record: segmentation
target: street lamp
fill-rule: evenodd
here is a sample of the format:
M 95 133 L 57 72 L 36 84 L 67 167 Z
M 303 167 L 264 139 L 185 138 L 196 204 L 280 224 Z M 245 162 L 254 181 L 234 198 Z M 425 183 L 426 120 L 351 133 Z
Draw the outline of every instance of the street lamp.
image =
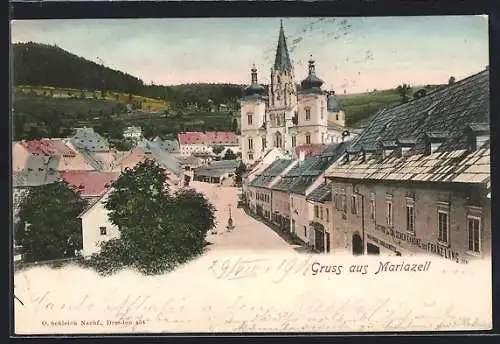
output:
M 229 216 L 228 223 L 226 227 L 226 228 L 228 232 L 234 229 L 234 228 L 231 212 L 231 204 L 228 204 L 229 212 Z

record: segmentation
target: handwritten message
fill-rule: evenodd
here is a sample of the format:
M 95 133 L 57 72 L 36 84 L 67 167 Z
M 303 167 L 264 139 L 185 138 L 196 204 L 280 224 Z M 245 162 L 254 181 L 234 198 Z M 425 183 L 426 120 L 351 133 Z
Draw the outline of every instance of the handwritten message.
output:
M 145 276 L 129 271 L 124 271 L 113 276 L 104 278 L 90 271 L 75 266 L 56 270 L 35 268 L 15 274 L 16 294 L 24 303 L 15 302 L 15 318 L 16 334 L 116 333 L 203 332 L 307 332 L 468 330 L 491 328 L 491 281 L 487 279 L 490 268 L 446 263 L 428 258 L 372 258 L 348 259 L 318 255 L 250 255 L 208 256 L 172 273 L 159 276 Z M 478 292 L 476 298 L 462 298 L 471 287 Z M 484 281 L 478 286 L 477 280 Z

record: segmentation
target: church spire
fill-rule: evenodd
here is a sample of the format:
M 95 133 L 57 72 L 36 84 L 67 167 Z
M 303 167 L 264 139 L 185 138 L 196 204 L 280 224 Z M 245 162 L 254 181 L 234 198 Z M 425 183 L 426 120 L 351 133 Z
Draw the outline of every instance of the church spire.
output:
M 286 40 L 283 27 L 283 22 L 281 19 L 279 36 L 274 66 L 274 70 L 279 71 L 284 71 L 291 72 L 293 69 L 290 59 L 286 43 Z

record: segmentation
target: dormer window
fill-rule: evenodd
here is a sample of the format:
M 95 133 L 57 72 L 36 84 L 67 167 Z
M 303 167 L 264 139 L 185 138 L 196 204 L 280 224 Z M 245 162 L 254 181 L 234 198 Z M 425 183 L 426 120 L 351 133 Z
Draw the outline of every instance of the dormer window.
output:
M 383 146 L 383 158 L 386 158 L 391 155 L 395 148 L 397 148 L 397 146 L 395 142 L 393 141 L 386 141 L 388 142 L 384 142 L 382 146 Z
M 364 162 L 372 157 L 374 152 L 376 151 L 376 148 L 373 146 L 364 146 L 362 149 L 362 161 Z
M 442 144 L 446 139 L 448 135 L 444 132 L 429 132 L 425 134 L 426 138 L 426 154 L 428 155 L 433 153 L 437 151 Z
M 408 155 L 411 150 L 415 145 L 416 144 L 416 140 L 412 138 L 401 138 L 397 141 L 400 148 L 400 153 L 402 158 L 403 157 L 408 156 Z
M 481 148 L 485 143 L 489 141 L 490 137 L 489 128 L 489 124 L 485 123 L 474 123 L 468 125 L 465 130 L 467 135 L 468 142 L 468 146 L 469 150 L 473 151 Z

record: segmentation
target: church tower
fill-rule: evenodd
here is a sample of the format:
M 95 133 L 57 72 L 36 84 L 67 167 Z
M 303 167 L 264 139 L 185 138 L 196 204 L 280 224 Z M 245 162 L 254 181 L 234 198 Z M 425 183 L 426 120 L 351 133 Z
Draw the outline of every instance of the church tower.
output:
M 294 72 L 287 47 L 285 34 L 282 21 L 281 22 L 274 64 L 271 70 L 271 81 L 268 92 L 267 126 L 268 130 L 268 138 L 270 145 L 291 152 L 293 148 L 290 133 L 290 128 L 293 127 L 293 119 L 296 114 L 297 108 L 297 89 L 295 81 Z
M 301 83 L 301 89 L 298 97 L 299 101 L 299 105 L 297 125 L 297 145 L 312 144 L 326 144 L 328 139 L 328 124 L 327 101 L 327 94 L 321 88 L 323 84 L 322 80 L 316 76 L 315 63 L 311 56 L 308 67 L 309 69 L 308 75 Z
M 265 117 L 266 109 L 266 101 L 264 95 L 264 88 L 258 84 L 257 74 L 257 70 L 254 65 L 251 71 L 251 84 L 244 91 L 244 95 L 240 102 L 241 104 L 241 117 L 240 124 L 241 128 L 240 147 L 242 155 L 242 160 L 246 165 L 250 165 L 261 158 L 265 151 L 267 146 L 267 141 Z

